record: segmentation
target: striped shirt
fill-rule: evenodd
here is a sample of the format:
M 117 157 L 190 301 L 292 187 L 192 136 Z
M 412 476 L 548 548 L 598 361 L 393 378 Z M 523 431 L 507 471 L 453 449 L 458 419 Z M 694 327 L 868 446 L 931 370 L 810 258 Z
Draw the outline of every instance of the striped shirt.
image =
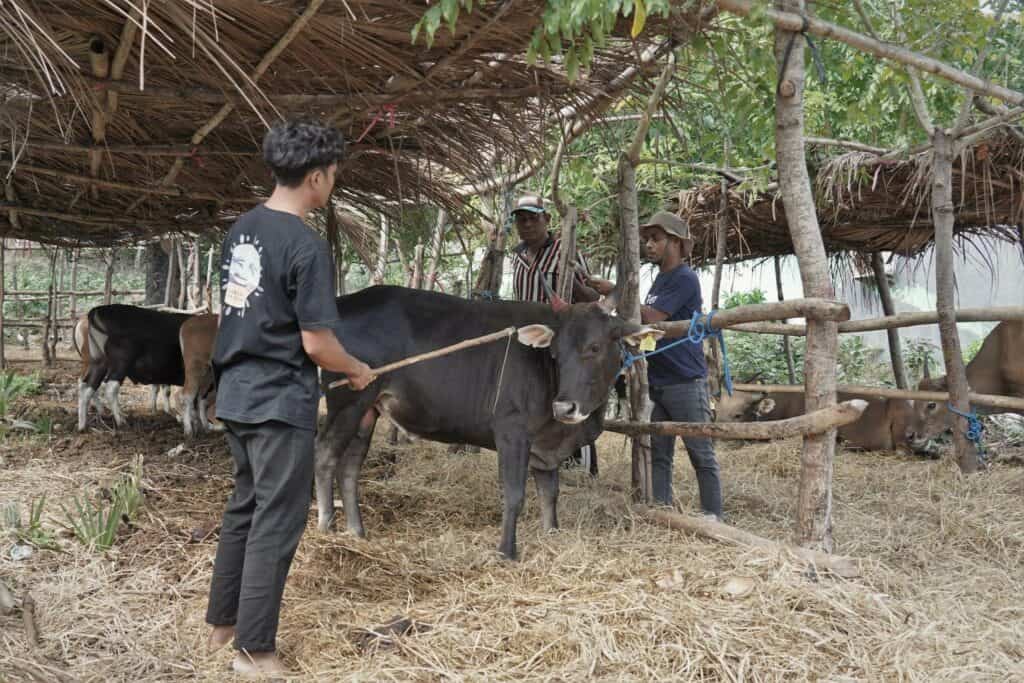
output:
M 548 303 L 549 300 L 542 281 L 546 280 L 553 290 L 557 290 L 559 261 L 560 257 L 560 238 L 553 237 L 549 232 L 548 238 L 531 262 L 526 243 L 521 243 L 513 249 L 512 257 L 513 277 L 513 297 L 518 301 Z M 574 273 L 575 280 L 581 285 L 585 285 L 585 273 L 589 273 L 589 269 L 581 253 L 577 251 L 576 259 L 579 267 Z

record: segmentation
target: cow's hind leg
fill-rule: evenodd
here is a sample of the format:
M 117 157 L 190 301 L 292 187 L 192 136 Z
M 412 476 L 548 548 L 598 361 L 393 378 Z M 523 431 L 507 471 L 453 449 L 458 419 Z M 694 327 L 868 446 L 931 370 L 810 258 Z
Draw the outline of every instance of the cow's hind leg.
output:
M 558 530 L 557 505 L 559 490 L 559 469 L 545 470 L 531 468 L 535 482 L 540 508 L 543 531 L 552 532 Z
M 359 537 L 364 535 L 358 507 L 358 474 L 368 449 L 378 414 L 372 407 L 364 408 L 361 404 L 351 406 L 335 415 L 330 425 L 317 435 L 315 457 L 315 482 L 318 511 L 318 528 L 322 531 L 328 530 L 334 516 L 333 495 L 333 483 L 337 476 L 346 515 L 347 528 Z
M 516 540 L 517 521 L 524 503 L 529 457 L 529 444 L 525 438 L 516 434 L 499 436 L 498 440 L 499 464 L 503 494 L 502 532 L 498 550 L 506 559 L 517 559 Z

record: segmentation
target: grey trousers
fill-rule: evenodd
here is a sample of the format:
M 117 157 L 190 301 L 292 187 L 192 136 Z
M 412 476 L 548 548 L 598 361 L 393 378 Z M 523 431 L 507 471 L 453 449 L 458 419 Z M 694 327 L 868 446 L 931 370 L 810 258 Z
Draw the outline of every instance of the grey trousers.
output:
M 235 487 L 224 513 L 213 572 L 206 621 L 212 625 L 236 625 L 235 648 L 251 652 L 275 651 L 280 608 L 285 583 L 297 546 L 305 528 L 310 504 L 313 475 L 315 432 L 276 421 L 253 424 L 224 421 L 228 443 L 234 462 Z
M 706 379 L 701 379 L 677 384 L 650 388 L 650 396 L 653 403 L 651 421 L 708 422 L 711 418 Z M 722 499 L 718 465 L 711 439 L 702 437 L 684 437 L 683 441 L 697 477 L 702 512 L 722 516 Z M 675 441 L 675 437 L 666 435 L 652 435 L 652 447 L 653 491 L 656 503 L 672 505 L 672 477 Z

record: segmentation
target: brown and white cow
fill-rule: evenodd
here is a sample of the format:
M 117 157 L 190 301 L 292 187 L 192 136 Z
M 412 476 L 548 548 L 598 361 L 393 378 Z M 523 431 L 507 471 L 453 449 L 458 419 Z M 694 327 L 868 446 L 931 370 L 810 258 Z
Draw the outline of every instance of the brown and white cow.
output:
M 872 451 L 901 451 L 912 453 L 917 452 L 910 442 L 913 409 L 910 400 L 875 397 L 867 399 L 868 407 L 857 421 L 839 428 L 837 437 L 853 448 Z M 718 405 L 716 419 L 720 422 L 775 420 L 787 419 L 805 414 L 804 393 L 758 392 L 736 392 L 731 397 L 724 394 Z M 837 397 L 839 402 L 863 397 L 851 395 L 840 392 Z
M 967 381 L 971 391 L 976 393 L 1024 397 L 1024 321 L 1002 321 L 986 337 L 978 353 L 966 367 Z M 914 404 L 914 419 L 910 437 L 916 444 L 922 444 L 951 428 L 953 424 L 952 415 L 943 402 L 916 400 Z M 931 378 L 926 375 L 919 383 L 918 389 L 924 391 L 948 391 L 946 376 Z M 979 406 L 971 406 L 980 414 L 991 414 L 1007 412 L 1024 415 L 1024 411 L 1015 411 Z
M 181 394 L 183 413 L 181 418 L 186 437 L 191 437 L 198 431 L 208 431 L 214 428 L 208 416 L 210 406 L 216 399 L 211 359 L 218 328 L 218 317 L 213 314 L 204 314 L 191 317 L 182 324 L 179 334 L 179 339 L 184 365 L 185 380 Z

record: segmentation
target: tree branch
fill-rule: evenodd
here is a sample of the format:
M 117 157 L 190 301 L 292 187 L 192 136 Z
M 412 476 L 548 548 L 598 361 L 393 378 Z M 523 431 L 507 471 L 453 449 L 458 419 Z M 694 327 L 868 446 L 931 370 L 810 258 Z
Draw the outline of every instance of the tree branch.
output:
M 658 107 L 674 72 L 676 64 L 675 52 L 670 50 L 667 62 L 655 87 L 649 98 L 645 109 L 639 122 L 632 141 L 626 152 L 626 156 L 634 167 L 638 164 L 640 153 L 650 125 L 651 119 Z
M 1017 105 L 1024 104 L 1024 93 L 991 83 L 947 64 L 900 46 L 887 44 L 838 25 L 808 16 L 807 21 L 807 32 L 813 35 L 833 39 L 870 54 L 922 70 L 986 95 Z M 799 14 L 767 8 L 762 10 L 758 4 L 758 11 L 776 26 L 789 31 L 800 32 L 805 21 Z M 742 16 L 749 16 L 754 10 L 755 4 L 750 0 L 717 0 L 717 6 L 721 9 Z
M 975 76 L 980 76 L 983 68 L 984 62 L 988 55 L 992 37 L 1005 11 L 1009 0 L 1002 0 L 995 12 L 992 24 L 987 31 L 980 50 L 971 73 Z M 950 134 L 955 139 L 958 133 L 966 124 L 971 110 L 974 97 L 973 89 L 965 88 L 963 101 L 955 123 Z

